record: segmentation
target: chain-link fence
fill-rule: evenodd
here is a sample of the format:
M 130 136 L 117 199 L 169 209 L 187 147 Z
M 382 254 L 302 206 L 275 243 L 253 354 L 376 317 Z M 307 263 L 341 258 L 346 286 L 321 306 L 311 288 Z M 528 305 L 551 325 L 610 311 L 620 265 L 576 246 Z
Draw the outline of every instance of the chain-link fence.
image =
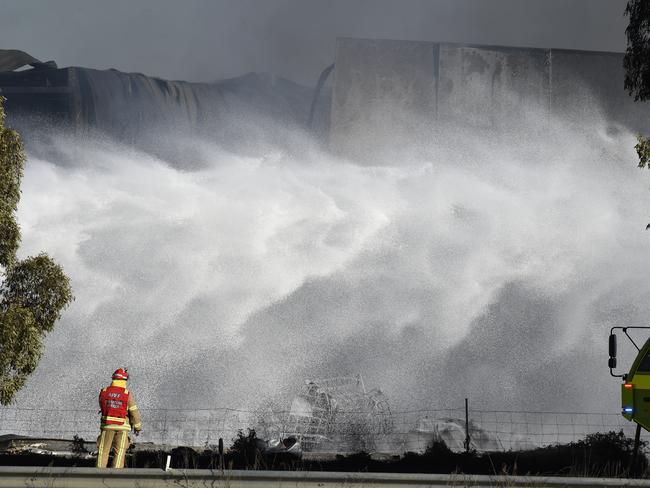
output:
M 308 450 L 333 452 L 375 451 L 399 453 L 409 451 L 423 451 L 432 440 L 441 440 L 454 450 L 463 450 L 467 440 L 471 448 L 480 451 L 517 450 L 577 441 L 592 433 L 623 430 L 628 436 L 633 436 L 636 424 L 626 421 L 620 414 L 608 413 L 469 410 L 467 420 L 464 408 L 395 411 L 378 419 L 367 413 L 339 411 L 326 419 L 295 415 L 296 412 L 264 410 L 249 411 L 224 408 L 220 409 L 141 409 L 144 431 L 137 441 L 176 446 L 176 445 L 214 447 L 222 437 L 227 447 L 237 435 L 238 431 L 256 430 L 262 439 L 296 436 Z M 41 438 L 72 439 L 75 435 L 87 440 L 93 440 L 98 436 L 99 415 L 96 410 L 55 410 L 36 408 L 0 407 L 0 434 L 13 434 Z M 642 440 L 650 440 L 650 434 L 643 431 Z

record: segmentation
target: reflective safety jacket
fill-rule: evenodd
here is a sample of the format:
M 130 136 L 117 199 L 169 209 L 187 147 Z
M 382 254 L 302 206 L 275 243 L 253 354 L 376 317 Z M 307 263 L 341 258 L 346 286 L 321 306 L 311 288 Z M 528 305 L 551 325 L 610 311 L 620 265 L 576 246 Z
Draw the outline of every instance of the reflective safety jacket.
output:
M 108 430 L 130 431 L 132 427 L 137 431 L 141 430 L 141 421 L 139 412 L 133 396 L 126 387 L 126 381 L 118 380 L 114 380 L 111 385 L 101 390 L 99 396 L 99 404 L 101 412 L 101 429 Z

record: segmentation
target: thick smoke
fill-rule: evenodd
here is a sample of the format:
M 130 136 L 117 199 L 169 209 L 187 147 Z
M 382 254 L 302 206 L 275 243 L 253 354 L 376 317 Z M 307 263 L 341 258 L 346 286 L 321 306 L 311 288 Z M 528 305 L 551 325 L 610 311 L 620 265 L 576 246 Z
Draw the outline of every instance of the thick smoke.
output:
M 47 249 L 70 274 L 77 299 L 47 340 L 45 356 L 17 405 L 62 401 L 94 409 L 97 390 L 115 367 L 128 366 L 142 407 L 233 407 L 253 409 L 268 397 L 289 392 L 307 378 L 362 373 L 369 386 L 381 386 L 395 409 L 460 406 L 464 396 L 486 408 L 618 411 L 618 385 L 606 368 L 606 339 L 610 325 L 644 324 L 649 302 L 646 220 L 647 189 L 634 165 L 634 136 L 622 128 L 610 128 L 598 117 L 580 127 L 543 117 L 532 128 L 500 135 L 450 128 L 431 129 L 427 142 L 412 148 L 395 143 L 387 165 L 363 165 L 333 156 L 303 135 L 294 134 L 251 155 L 202 140 L 193 141 L 192 161 L 168 160 L 105 141 L 56 138 L 49 152 L 57 158 L 29 157 L 19 214 L 24 236 L 23 255 Z

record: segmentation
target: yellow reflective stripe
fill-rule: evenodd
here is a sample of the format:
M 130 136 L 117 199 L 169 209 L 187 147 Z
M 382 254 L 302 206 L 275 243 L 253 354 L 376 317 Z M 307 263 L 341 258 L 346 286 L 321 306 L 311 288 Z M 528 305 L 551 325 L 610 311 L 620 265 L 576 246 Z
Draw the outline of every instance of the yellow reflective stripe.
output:
M 107 430 L 126 431 L 130 431 L 132 427 L 128 424 L 119 425 L 111 424 L 102 424 L 101 427 L 102 430 Z
M 105 439 L 105 433 L 103 429 L 100 434 L 100 438 L 98 442 L 98 453 L 97 458 L 96 467 L 100 468 L 103 467 L 102 464 L 103 451 Z
M 128 407 L 128 411 L 133 411 L 138 410 L 138 409 L 137 405 L 133 405 Z
M 102 421 L 118 421 L 123 423 L 127 421 L 127 419 L 125 418 L 121 418 L 109 416 L 103 416 L 102 419 Z
M 122 468 L 124 464 L 125 449 L 125 445 L 127 438 L 129 437 L 125 434 L 121 436 L 117 454 L 116 456 L 115 467 L 120 468 Z

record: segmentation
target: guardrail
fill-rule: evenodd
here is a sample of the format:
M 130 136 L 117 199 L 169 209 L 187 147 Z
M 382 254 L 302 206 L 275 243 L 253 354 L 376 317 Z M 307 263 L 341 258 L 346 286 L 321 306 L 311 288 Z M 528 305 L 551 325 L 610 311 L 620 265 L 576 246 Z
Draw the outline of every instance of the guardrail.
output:
M 175 470 L 165 471 L 154 469 L 136 469 L 56 468 L 0 467 L 0 488 L 8 487 L 87 488 L 101 487 L 110 488 L 138 487 L 143 488 L 182 487 L 186 488 L 211 487 L 246 488 L 276 487 L 317 488 L 342 487 L 384 488 L 397 487 L 471 487 L 475 488 L 490 487 L 516 488 L 521 487 L 531 488 L 616 487 L 650 487 L 650 480 L 603 478 L 586 478 L 464 475 L 460 474 L 443 475 L 431 474 L 363 473 L 243 471 Z

